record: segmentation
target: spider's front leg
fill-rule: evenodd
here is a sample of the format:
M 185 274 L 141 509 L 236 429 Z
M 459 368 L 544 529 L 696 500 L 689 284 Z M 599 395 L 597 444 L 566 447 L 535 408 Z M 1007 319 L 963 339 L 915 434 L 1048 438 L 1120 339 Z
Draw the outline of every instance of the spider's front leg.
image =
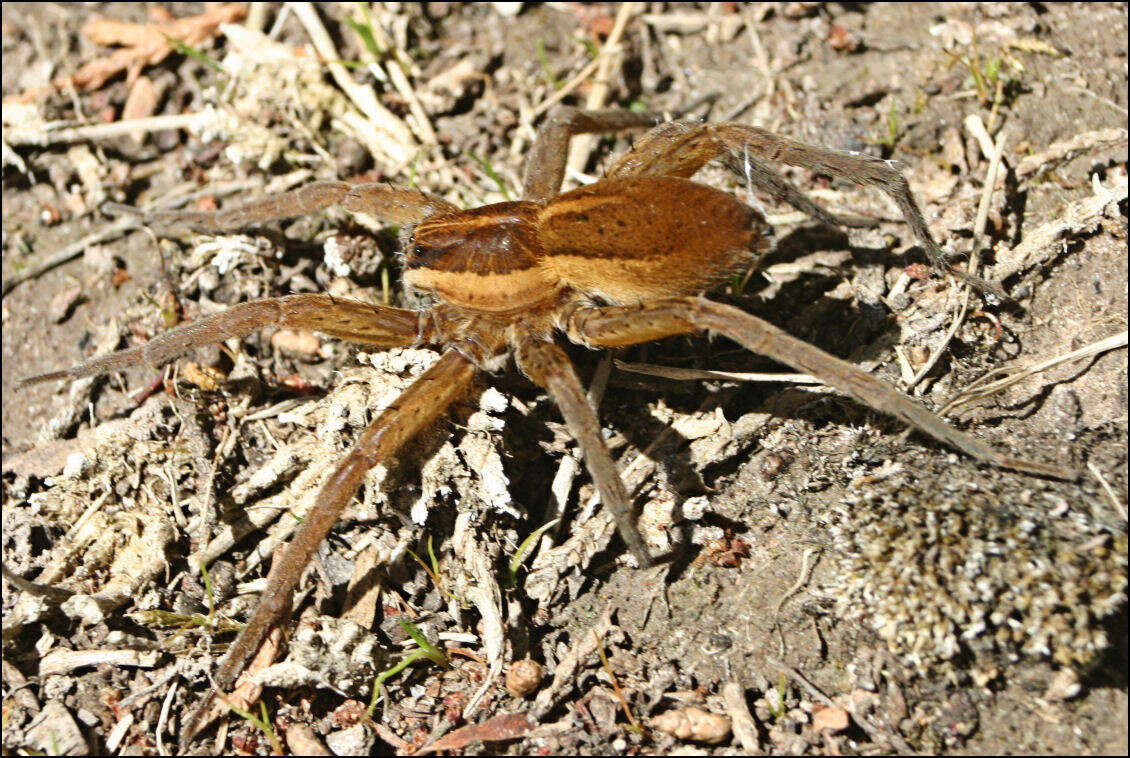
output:
M 195 347 L 249 334 L 270 325 L 311 329 L 354 342 L 383 347 L 405 346 L 425 341 L 426 324 L 412 311 L 311 294 L 286 296 L 244 303 L 162 334 L 144 345 L 93 359 L 75 367 L 26 379 L 22 384 L 103 374 L 142 364 L 159 365 Z M 261 225 L 274 220 L 312 213 L 336 204 L 347 210 L 382 221 L 401 225 L 414 224 L 433 214 L 453 211 L 456 207 L 441 198 L 416 190 L 372 183 L 353 185 L 343 182 L 317 182 L 286 193 L 268 196 L 228 209 L 216 211 L 161 211 L 147 215 L 146 222 L 160 228 L 183 226 L 201 232 L 214 234 Z
M 611 511 L 620 534 L 642 569 L 655 564 L 633 521 L 631 503 L 615 463 L 600 433 L 600 423 L 567 356 L 557 345 L 528 337 L 517 346 L 516 355 L 517 364 L 529 378 L 546 390 L 559 408 L 571 434 L 581 447 L 586 465 L 600 494 L 602 504 Z
M 311 214 L 338 204 L 346 210 L 398 225 L 414 224 L 430 215 L 457 210 L 455 206 L 439 197 L 417 190 L 373 183 L 355 184 L 338 181 L 324 181 L 313 183 L 285 193 L 263 197 L 231 208 L 214 211 L 186 211 L 172 210 L 152 212 L 145 217 L 146 223 L 161 228 L 183 226 L 202 233 L 217 234 L 258 226 L 276 220 Z
M 724 335 L 754 352 L 771 358 L 800 371 L 811 374 L 830 386 L 881 412 L 892 415 L 923 432 L 974 457 L 996 466 L 1038 475 L 1072 480 L 1079 477 L 1076 471 L 1063 467 L 1032 462 L 1006 455 L 970 435 L 953 428 L 936 415 L 876 377 L 789 334 L 768 322 L 731 306 L 693 297 L 662 298 L 635 306 L 587 307 L 578 309 L 571 315 L 568 330 L 571 339 L 593 347 L 620 347 L 658 339 L 669 336 L 704 330 Z
M 475 366 L 457 351 L 449 350 L 411 385 L 366 428 L 351 451 L 323 484 L 311 509 L 288 544 L 275 555 L 259 605 L 222 660 L 215 679 L 220 688 L 226 688 L 233 684 L 272 627 L 276 625 L 288 607 L 294 590 L 311 558 L 359 487 L 366 472 L 378 463 L 387 462 L 407 442 L 426 428 L 472 386 Z M 211 696 L 200 703 L 186 721 L 185 743 L 204 725 L 199 722 L 210 709 Z
M 158 366 L 196 347 L 246 335 L 268 326 L 283 326 L 311 329 L 354 342 L 383 347 L 405 346 L 427 341 L 425 331 L 429 324 L 415 311 L 376 305 L 318 294 L 300 294 L 243 303 L 156 336 L 146 344 L 94 358 L 71 368 L 23 379 L 18 386 L 60 379 L 73 379 L 110 373 L 138 365 Z

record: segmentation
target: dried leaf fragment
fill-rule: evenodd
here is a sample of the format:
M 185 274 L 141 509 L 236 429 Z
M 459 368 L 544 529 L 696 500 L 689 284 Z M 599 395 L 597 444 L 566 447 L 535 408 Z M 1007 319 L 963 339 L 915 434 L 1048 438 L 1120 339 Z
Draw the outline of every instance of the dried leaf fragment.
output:
M 182 366 L 180 374 L 184 380 L 208 392 L 214 392 L 219 390 L 222 383 L 227 377 L 217 369 L 189 361 Z
M 47 309 L 49 317 L 53 323 L 61 323 L 69 317 L 73 309 L 83 297 L 83 289 L 81 285 L 75 285 L 71 287 L 65 288 L 54 295 L 49 302 Z
M 321 346 L 320 339 L 310 331 L 303 329 L 280 329 L 271 336 L 270 343 L 274 346 L 286 352 L 296 353 L 304 355 L 317 355 Z
M 160 64 L 175 48 L 175 40 L 194 48 L 216 34 L 220 24 L 238 21 L 246 15 L 246 5 L 238 3 L 227 3 L 210 9 L 199 15 L 181 18 L 167 23 L 145 24 L 122 22 L 96 17 L 84 24 L 82 32 L 98 45 L 124 45 L 122 49 L 84 65 L 70 77 L 58 77 L 51 82 L 58 89 L 70 84 L 80 90 L 97 90 L 111 77 L 128 70 L 131 82 L 140 72 L 143 66 Z
M 448 750 L 459 750 L 475 741 L 491 742 L 511 740 L 525 736 L 537 724 L 525 713 L 515 713 L 496 716 L 483 722 L 462 727 L 421 748 L 416 754 L 424 754 Z

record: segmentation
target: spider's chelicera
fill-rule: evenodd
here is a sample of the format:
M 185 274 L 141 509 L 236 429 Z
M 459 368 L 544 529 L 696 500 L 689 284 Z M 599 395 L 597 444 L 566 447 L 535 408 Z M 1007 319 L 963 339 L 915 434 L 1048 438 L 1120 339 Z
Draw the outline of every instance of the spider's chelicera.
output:
M 956 429 L 884 382 L 742 310 L 704 299 L 701 294 L 732 273 L 750 268 L 767 234 L 762 214 L 728 193 L 690 180 L 705 163 L 715 158 L 763 190 L 826 223 L 857 226 L 867 222 L 836 217 L 816 205 L 762 161 L 774 161 L 880 188 L 896 202 L 933 264 L 985 290 L 999 292 L 998 286 L 949 270 L 902 176 L 889 163 L 864 155 L 805 145 L 754 127 L 730 123 L 663 123 L 651 114 L 559 108 L 542 127 L 527 168 L 522 200 L 462 211 L 436 195 L 384 185 L 322 182 L 225 211 L 153 214 L 153 225 L 179 223 L 212 233 L 314 212 L 335 205 L 413 230 L 404 260 L 404 282 L 433 295 L 436 303 L 423 313 L 306 293 L 245 303 L 163 334 L 148 343 L 27 381 L 82 377 L 116 371 L 142 362 L 158 366 L 191 348 L 277 325 L 304 328 L 376 347 L 435 345 L 445 349 L 441 358 L 370 424 L 322 487 L 314 508 L 273 563 L 258 607 L 222 661 L 215 681 L 229 687 L 285 610 L 306 565 L 360 485 L 364 473 L 425 428 L 471 387 L 477 365 L 510 351 L 525 374 L 550 394 L 579 444 L 604 506 L 612 510 L 620 535 L 641 567 L 654 563 L 631 518 L 631 504 L 576 373 L 554 338 L 556 334 L 592 348 L 625 346 L 679 334 L 709 330 L 803 372 L 970 455 L 995 465 L 1041 475 L 1071 478 L 1071 471 L 1009 457 Z M 609 167 L 604 180 L 560 195 L 569 139 L 575 134 L 655 127 Z

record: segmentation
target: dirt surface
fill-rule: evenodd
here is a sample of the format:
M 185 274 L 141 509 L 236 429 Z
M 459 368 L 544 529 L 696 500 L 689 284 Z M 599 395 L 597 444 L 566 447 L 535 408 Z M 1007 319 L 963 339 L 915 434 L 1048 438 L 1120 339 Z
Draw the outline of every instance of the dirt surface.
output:
M 745 190 L 740 179 L 710 165 L 697 178 L 763 205 L 776 230 L 763 266 L 714 293 L 902 387 L 941 348 L 941 358 L 909 392 L 937 411 L 984 376 L 1016 380 L 947 414 L 948 421 L 1013 454 L 1080 469 L 1077 483 L 1035 478 L 981 465 L 827 390 L 798 384 L 659 378 L 613 366 L 599 399 L 606 438 L 641 509 L 641 529 L 657 551 L 675 548 L 678 559 L 648 572 L 632 568 L 553 405 L 508 363 L 483 377 L 474 394 L 388 468 L 373 472 L 303 580 L 279 663 L 258 666 L 244 706 L 265 723 L 225 712 L 193 748 L 259 754 L 330 749 L 337 754 L 411 752 L 421 747 L 483 753 L 1126 753 L 1127 251 L 1126 225 L 1127 11 L 1121 4 L 840 5 L 836 4 L 392 4 L 346 20 L 355 7 L 317 7 L 335 50 L 319 49 L 308 20 L 268 5 L 246 17 L 241 7 L 3 4 L 3 555 L 3 747 L 13 751 L 152 753 L 173 750 L 235 626 L 253 608 L 266 564 L 361 429 L 436 358 L 427 350 L 376 352 L 276 327 L 161 367 L 16 390 L 17 380 L 146 341 L 172 326 L 254 298 L 318 291 L 414 306 L 397 278 L 397 231 L 331 210 L 243 236 L 212 237 L 125 225 L 50 268 L 43 261 L 125 218 L 103 204 L 207 210 L 325 178 L 412 184 L 468 208 L 517 196 L 533 137 L 551 103 L 632 108 L 759 125 L 805 141 L 899 160 L 939 242 L 964 258 L 972 247 L 978 203 L 989 194 L 980 273 L 1003 281 L 1012 301 L 992 303 L 931 274 L 896 208 L 877 192 L 798 169 L 783 173 L 834 211 L 883 219 L 878 230 L 831 230 Z M 737 372 L 781 370 L 724 339 L 676 338 L 617 352 L 616 361 Z M 384 697 L 366 718 L 374 677 L 416 649 L 401 619 L 446 650 L 447 666 L 421 661 L 383 680 Z M 595 179 L 632 138 L 607 135 L 584 144 L 565 186 Z M 989 158 L 968 118 L 1005 137 L 1001 180 L 986 194 Z M 584 382 L 599 386 L 610 365 L 594 352 L 569 347 Z M 124 116 L 197 119 L 129 135 L 111 131 Z M 157 56 L 172 29 L 177 18 L 200 35 Z M 129 22 L 151 49 L 128 48 L 125 30 L 96 20 Z M 231 28 L 198 14 L 230 14 Z

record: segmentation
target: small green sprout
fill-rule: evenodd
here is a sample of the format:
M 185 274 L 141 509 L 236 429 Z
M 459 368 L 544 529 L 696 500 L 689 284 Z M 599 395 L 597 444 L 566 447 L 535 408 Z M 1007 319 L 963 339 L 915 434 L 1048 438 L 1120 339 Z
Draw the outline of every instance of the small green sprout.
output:
M 536 43 L 536 52 L 542 68 L 543 74 L 553 89 L 559 89 L 563 86 L 563 82 L 553 74 L 550 66 L 543 39 L 539 38 Z
M 504 198 L 508 201 L 513 199 L 511 194 L 505 183 L 494 169 L 488 159 L 483 159 L 473 153 L 467 153 L 480 167 L 489 178 L 495 182 Z
M 208 66 L 216 71 L 223 76 L 228 76 L 227 71 L 217 62 L 211 58 L 198 48 L 191 46 L 181 40 L 167 34 L 163 34 L 167 43 L 178 53 L 196 60 Z
M 381 691 L 385 682 L 398 674 L 418 660 L 426 659 L 442 667 L 450 667 L 450 663 L 445 653 L 429 641 L 416 626 L 406 619 L 400 619 L 399 623 L 406 633 L 420 646 L 416 649 L 411 651 L 401 660 L 393 666 L 377 674 L 373 683 L 370 703 L 363 718 L 371 719 L 379 700 Z
M 432 538 L 429 534 L 427 542 L 427 551 L 431 565 L 430 566 L 426 563 L 414 552 L 410 549 L 405 548 L 408 553 L 423 569 L 431 579 L 440 593 L 447 601 L 457 600 L 446 588 L 439 578 L 439 564 L 432 547 Z
M 272 725 L 264 702 L 260 700 L 260 716 L 238 708 L 229 702 L 226 703 L 230 710 L 256 727 L 266 736 L 271 745 L 275 755 L 284 755 L 283 746 Z
M 560 521 L 560 519 L 554 519 L 538 528 L 525 538 L 519 545 L 508 566 L 509 572 L 509 587 L 516 587 L 517 573 L 528 553 L 541 535 Z

